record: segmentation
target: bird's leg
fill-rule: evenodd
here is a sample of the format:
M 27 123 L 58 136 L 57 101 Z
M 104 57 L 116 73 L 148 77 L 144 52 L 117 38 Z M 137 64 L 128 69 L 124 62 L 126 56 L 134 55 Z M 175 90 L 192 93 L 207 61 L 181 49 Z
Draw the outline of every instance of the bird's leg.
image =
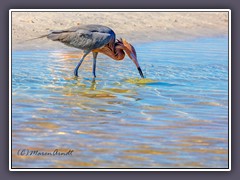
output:
M 94 79 L 96 76 L 96 61 L 98 53 L 99 52 L 93 52 L 93 70 L 92 71 Z
M 78 70 L 82 63 L 84 59 L 90 52 L 91 51 L 88 51 L 84 52 L 84 54 L 80 61 L 79 62 L 74 70 L 74 75 L 77 76 L 78 76 Z

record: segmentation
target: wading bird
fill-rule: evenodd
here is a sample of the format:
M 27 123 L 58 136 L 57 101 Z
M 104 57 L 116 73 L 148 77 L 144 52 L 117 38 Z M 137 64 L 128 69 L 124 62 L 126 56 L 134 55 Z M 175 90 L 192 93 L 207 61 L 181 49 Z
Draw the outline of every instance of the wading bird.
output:
M 123 60 L 125 56 L 125 52 L 129 57 L 133 61 L 137 68 L 141 77 L 144 78 L 142 71 L 138 62 L 136 52 L 133 46 L 124 39 L 116 40 L 116 36 L 113 30 L 108 27 L 100 25 L 84 25 L 80 26 L 77 26 L 69 28 L 70 29 L 51 31 L 49 34 L 39 37 L 40 38 L 46 37 L 54 41 L 58 41 L 63 43 L 68 46 L 74 47 L 80 49 L 84 51 L 84 54 L 74 70 L 74 75 L 78 77 L 78 70 L 82 63 L 85 57 L 92 51 L 93 57 L 93 67 L 92 71 L 95 78 L 96 76 L 96 61 L 98 53 L 102 53 L 106 55 L 115 60 Z

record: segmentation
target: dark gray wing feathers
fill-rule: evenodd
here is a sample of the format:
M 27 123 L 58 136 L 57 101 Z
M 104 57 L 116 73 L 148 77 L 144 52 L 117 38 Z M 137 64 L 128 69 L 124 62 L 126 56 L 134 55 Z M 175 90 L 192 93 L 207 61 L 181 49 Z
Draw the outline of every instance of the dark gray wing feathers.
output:
M 94 49 L 100 48 L 109 43 L 109 42 L 113 37 L 115 41 L 115 34 L 111 29 L 104 26 L 92 25 L 87 25 L 89 26 L 73 27 L 66 30 L 56 31 L 52 31 L 48 34 L 48 38 L 54 41 L 59 41 L 69 46 L 85 50 L 90 50 L 90 51 Z

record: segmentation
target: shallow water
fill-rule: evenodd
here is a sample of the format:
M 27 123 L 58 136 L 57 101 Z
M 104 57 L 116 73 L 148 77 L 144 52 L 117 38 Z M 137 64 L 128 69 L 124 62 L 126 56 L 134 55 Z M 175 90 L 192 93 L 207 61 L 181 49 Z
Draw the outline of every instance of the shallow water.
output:
M 87 57 L 80 68 L 78 78 L 73 77 L 73 70 L 82 54 L 77 50 L 62 49 L 58 51 L 45 50 L 25 51 L 13 51 L 12 56 L 12 147 L 13 167 L 34 168 L 153 168 L 228 168 L 228 45 L 227 38 L 210 38 L 187 41 L 156 42 L 136 45 L 139 61 L 146 79 L 141 79 L 133 63 L 127 58 L 123 61 L 116 62 L 103 55 L 98 55 L 97 68 L 97 77 L 95 82 L 92 78 L 92 56 Z M 66 152 L 70 149 L 74 150 L 72 156 L 22 156 L 16 155 L 19 149 L 37 150 L 47 152 L 51 152 L 56 149 Z

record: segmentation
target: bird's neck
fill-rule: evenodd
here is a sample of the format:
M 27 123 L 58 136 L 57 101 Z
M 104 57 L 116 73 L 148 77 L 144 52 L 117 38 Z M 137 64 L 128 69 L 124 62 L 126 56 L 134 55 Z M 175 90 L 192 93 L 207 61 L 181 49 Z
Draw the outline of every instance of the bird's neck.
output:
M 116 45 L 112 51 L 111 47 L 110 49 L 109 46 L 106 46 L 98 50 L 98 52 L 102 53 L 106 55 L 115 60 L 120 60 L 124 59 L 125 55 L 125 54 L 122 47 L 117 45 L 117 47 Z

